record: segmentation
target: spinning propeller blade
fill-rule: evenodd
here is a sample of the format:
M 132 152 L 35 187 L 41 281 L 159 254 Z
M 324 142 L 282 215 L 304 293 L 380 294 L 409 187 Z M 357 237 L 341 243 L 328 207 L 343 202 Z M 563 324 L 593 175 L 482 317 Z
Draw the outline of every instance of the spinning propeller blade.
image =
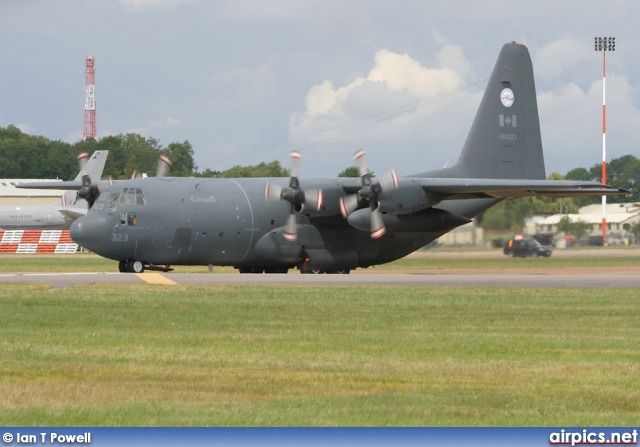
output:
M 345 218 L 354 211 L 368 203 L 371 209 L 371 239 L 377 239 L 383 236 L 386 231 L 380 211 L 379 196 L 382 192 L 398 188 L 399 182 L 397 173 L 394 168 L 387 174 L 379 180 L 373 180 L 365 162 L 365 153 L 364 149 L 359 149 L 354 155 L 354 161 L 356 162 L 362 182 L 362 187 L 357 193 L 341 197 L 339 203 L 339 207 L 342 215 Z
M 161 154 L 158 160 L 157 170 L 156 173 L 156 177 L 164 177 L 168 175 L 170 166 L 171 166 L 171 162 L 170 158 L 166 155 L 165 154 Z
M 297 238 L 297 220 L 295 214 L 303 211 L 306 205 L 311 206 L 318 211 L 322 209 L 324 202 L 324 195 L 322 189 L 312 189 L 305 191 L 300 188 L 298 176 L 300 171 L 301 155 L 299 151 L 294 150 L 290 154 L 290 179 L 288 188 L 274 183 L 267 182 L 264 190 L 265 200 L 269 201 L 280 200 L 285 200 L 291 203 L 291 212 L 287 219 L 287 221 L 283 235 L 287 241 L 295 241 Z

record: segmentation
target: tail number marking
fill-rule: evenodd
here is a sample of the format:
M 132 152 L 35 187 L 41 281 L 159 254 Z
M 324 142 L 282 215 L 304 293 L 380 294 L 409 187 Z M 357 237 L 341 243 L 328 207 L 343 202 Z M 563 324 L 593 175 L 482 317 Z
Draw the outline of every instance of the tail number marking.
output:
M 517 135 L 515 134 L 500 134 L 499 136 L 500 140 L 504 140 L 515 141 L 517 140 Z

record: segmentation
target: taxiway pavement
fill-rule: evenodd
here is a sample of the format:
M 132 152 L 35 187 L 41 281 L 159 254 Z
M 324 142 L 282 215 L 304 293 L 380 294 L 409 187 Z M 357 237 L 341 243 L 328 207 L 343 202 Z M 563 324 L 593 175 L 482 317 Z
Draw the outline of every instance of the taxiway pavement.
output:
M 592 274 L 574 269 L 552 273 L 532 269 L 527 272 L 506 272 L 472 270 L 468 271 L 423 271 L 396 273 L 356 273 L 348 275 L 255 274 L 197 273 L 166 273 L 146 272 L 141 274 L 121 273 L 0 273 L 0 283 L 10 282 L 48 284 L 55 288 L 62 288 L 76 285 L 97 283 L 108 284 L 163 284 L 168 286 L 175 285 L 256 285 L 335 286 L 486 286 L 513 287 L 559 287 L 578 288 L 591 287 L 595 288 L 628 287 L 640 288 L 640 275 L 636 270 L 626 272 Z

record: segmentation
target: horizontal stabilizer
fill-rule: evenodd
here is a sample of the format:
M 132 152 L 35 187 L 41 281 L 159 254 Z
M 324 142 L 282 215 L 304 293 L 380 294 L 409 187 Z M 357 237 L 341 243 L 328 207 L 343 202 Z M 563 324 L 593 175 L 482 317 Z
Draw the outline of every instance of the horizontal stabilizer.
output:
M 559 197 L 575 197 L 613 195 L 631 195 L 630 191 L 596 182 L 543 180 L 472 179 L 465 179 L 427 178 L 419 181 L 425 191 L 443 196 L 440 200 L 456 200 L 474 198 L 510 198 L 536 196 Z
M 74 220 L 84 216 L 88 213 L 82 209 L 78 208 L 79 209 L 72 209 L 66 208 L 64 209 L 59 209 L 58 212 L 60 212 L 65 218 L 66 219 L 70 220 Z

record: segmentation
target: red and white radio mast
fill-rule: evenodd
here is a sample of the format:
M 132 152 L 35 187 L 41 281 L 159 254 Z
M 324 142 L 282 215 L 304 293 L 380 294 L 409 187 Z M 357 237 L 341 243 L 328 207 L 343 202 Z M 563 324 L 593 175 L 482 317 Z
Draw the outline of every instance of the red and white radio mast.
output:
M 86 82 L 85 93 L 85 105 L 84 122 L 83 139 L 90 137 L 96 139 L 97 134 L 96 131 L 96 117 L 95 88 L 95 75 L 94 58 L 90 56 L 86 58 L 86 74 L 85 78 Z

